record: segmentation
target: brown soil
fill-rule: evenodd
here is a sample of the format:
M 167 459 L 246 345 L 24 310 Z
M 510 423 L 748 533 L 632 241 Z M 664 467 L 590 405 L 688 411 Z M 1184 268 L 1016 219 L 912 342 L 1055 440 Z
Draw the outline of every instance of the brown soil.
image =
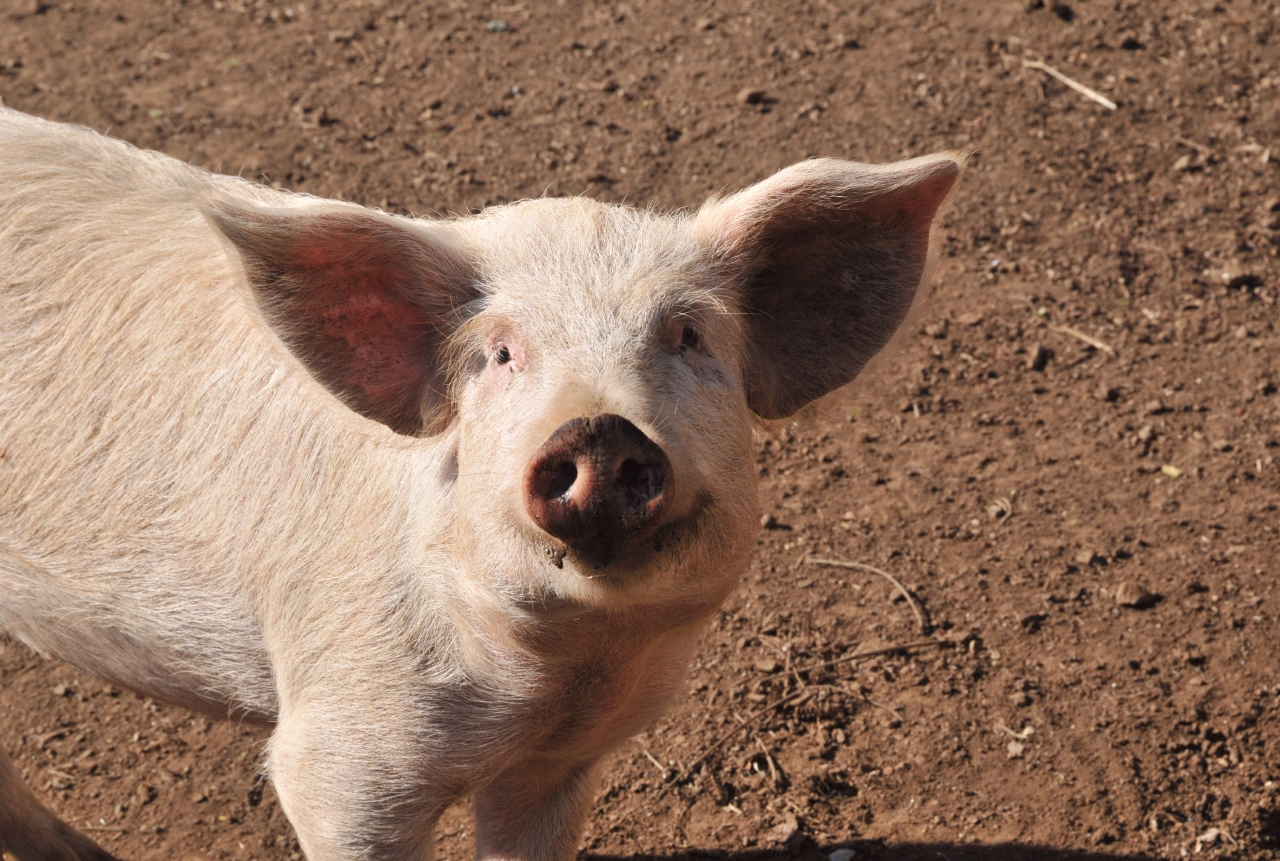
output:
M 853 858 L 1050 859 L 1088 853 L 1162 859 L 1216 853 L 1261 860 L 1280 850 L 1280 596 L 1273 584 L 1280 547 L 1280 337 L 1275 322 L 1280 260 L 1280 7 L 1273 2 L 908 2 L 849 4 L 803 0 L 599 3 L 187 3 L 11 0 L 0 5 L 0 95 L 12 108 L 83 124 L 213 169 L 404 212 L 460 211 L 545 192 L 684 207 L 815 153 L 879 162 L 951 147 L 977 151 L 938 237 L 942 252 L 916 321 L 855 392 L 760 448 L 761 501 L 771 518 L 746 581 L 705 636 L 686 700 L 609 764 L 583 846 L 590 856 L 783 858 L 851 849 Z M 12 644 L 0 645 L 0 726 L 19 766 L 50 805 L 124 859 L 297 859 L 296 841 L 256 768 L 265 735 L 138 699 Z M 868 563 L 901 578 L 946 646 L 785 673 L 862 650 L 924 639 L 911 608 L 878 573 L 806 564 L 813 557 Z M 467 810 L 457 807 L 441 823 L 439 855 L 460 860 L 472 851 Z M 1038 58 L 1120 103 L 1112 112 L 1021 61 Z M 695 780 L 668 783 L 709 752 Z M 1154 597 L 1120 607 L 1136 585 Z M 761 717 L 716 749 L 736 725 Z

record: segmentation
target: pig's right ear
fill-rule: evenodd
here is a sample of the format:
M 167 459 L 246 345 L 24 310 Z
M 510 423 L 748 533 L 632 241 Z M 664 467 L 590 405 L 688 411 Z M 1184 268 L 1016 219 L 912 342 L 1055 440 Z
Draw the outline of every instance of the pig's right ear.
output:
M 811 401 L 851 381 L 871 357 L 884 346 L 905 317 L 924 271 L 932 222 L 960 172 L 962 156 L 939 154 L 888 165 L 869 165 L 831 159 L 815 159 L 797 164 L 739 193 L 705 205 L 692 224 L 695 237 L 714 251 L 741 285 L 746 347 L 742 370 L 749 406 L 762 419 L 787 418 Z
M 444 345 L 458 321 L 460 308 L 478 295 L 477 280 L 458 239 L 446 224 L 410 223 L 356 207 L 257 210 L 240 203 L 217 203 L 205 207 L 206 216 L 237 250 L 256 301 L 269 325 L 312 375 L 353 410 L 404 435 L 426 435 L 443 429 L 452 415 L 446 371 L 441 360 Z

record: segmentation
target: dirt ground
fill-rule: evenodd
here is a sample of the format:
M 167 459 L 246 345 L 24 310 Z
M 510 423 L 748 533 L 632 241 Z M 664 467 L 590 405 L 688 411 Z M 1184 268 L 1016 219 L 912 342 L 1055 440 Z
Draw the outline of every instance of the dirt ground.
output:
M 687 207 L 814 154 L 878 162 L 948 148 L 975 152 L 938 237 L 940 256 L 913 323 L 856 387 L 759 447 L 760 494 L 768 522 L 747 579 L 705 635 L 685 700 L 608 765 L 582 849 L 591 858 L 1065 859 L 1094 856 L 1275 858 L 1280 849 L 1280 534 L 1280 331 L 1280 5 L 1272 0 L 897 2 L 354 2 L 0 2 L 0 99 L 13 108 L 89 126 L 211 169 L 406 213 L 462 212 L 526 196 L 582 194 L 645 205 Z M 10 643 L 0 645 L 0 733 L 19 766 L 49 805 L 123 859 L 299 859 L 297 842 L 257 769 L 265 733 L 147 702 Z M 436 844 L 444 860 L 473 852 L 467 809 L 447 813 Z M 1040 60 L 1116 102 L 1111 111 L 1023 61 Z M 873 565 L 903 582 L 925 621 L 880 573 L 815 564 L 815 558 Z M 915 643 L 915 648 L 839 662 L 860 653 Z

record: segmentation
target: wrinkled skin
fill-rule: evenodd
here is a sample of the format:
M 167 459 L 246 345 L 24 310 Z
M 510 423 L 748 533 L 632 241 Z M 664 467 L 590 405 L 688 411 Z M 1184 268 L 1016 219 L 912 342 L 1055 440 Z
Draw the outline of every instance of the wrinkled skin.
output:
M 566 859 L 575 855 L 601 756 L 654 719 L 679 686 L 700 628 L 737 582 L 751 555 L 758 514 L 751 437 L 760 420 L 780 419 L 852 379 L 902 321 L 924 270 L 931 224 L 959 172 L 959 158 L 944 154 L 883 167 L 811 160 L 692 214 L 660 215 L 579 199 L 527 201 L 456 221 L 413 221 L 219 178 L 91 134 L 0 111 L 0 627 L 38 649 L 163 701 L 272 726 L 267 770 L 309 859 L 428 859 L 438 814 L 461 795 L 474 792 L 481 858 Z M 25 861 L 108 858 L 41 806 L 0 749 L 0 848 Z M 561 493 L 558 469 L 580 482 Z

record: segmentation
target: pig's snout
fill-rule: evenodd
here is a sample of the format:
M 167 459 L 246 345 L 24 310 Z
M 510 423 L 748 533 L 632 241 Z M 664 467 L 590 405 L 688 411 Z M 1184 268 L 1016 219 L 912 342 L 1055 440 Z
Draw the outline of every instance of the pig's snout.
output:
M 660 525 L 672 489 L 671 465 L 664 451 L 631 422 L 618 415 L 606 414 L 588 418 L 577 418 L 564 423 L 535 453 L 526 471 L 524 489 L 526 511 L 541 529 L 565 543 L 572 554 L 595 568 L 606 568 L 628 541 L 639 540 Z

